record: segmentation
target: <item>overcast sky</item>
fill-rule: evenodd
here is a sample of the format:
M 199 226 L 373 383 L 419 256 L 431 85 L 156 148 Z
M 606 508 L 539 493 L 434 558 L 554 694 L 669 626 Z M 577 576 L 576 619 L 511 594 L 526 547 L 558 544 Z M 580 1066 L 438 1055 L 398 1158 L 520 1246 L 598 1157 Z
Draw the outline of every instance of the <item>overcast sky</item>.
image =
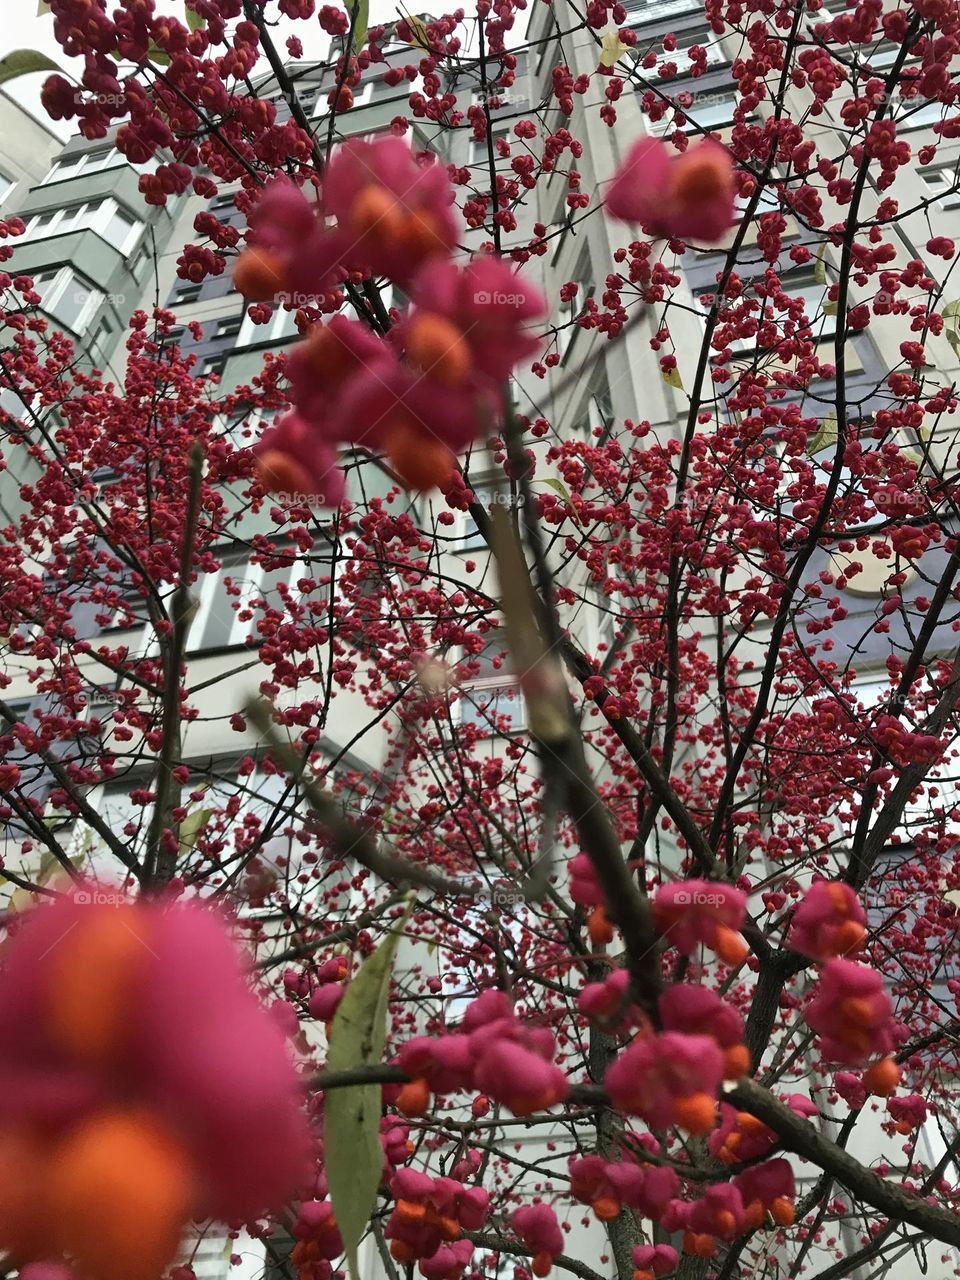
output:
M 0 57 L 18 49 L 33 49 L 44 53 L 63 68 L 79 76 L 83 65 L 81 59 L 67 59 L 53 36 L 53 20 L 50 14 L 38 15 L 38 0 L 0 0 L 2 19 L 0 23 Z M 6 83 L 3 89 L 61 137 L 67 138 L 75 134 L 75 122 L 50 121 L 40 104 L 40 92 L 43 81 L 50 71 L 19 78 Z M 324 55 L 328 40 L 315 18 L 309 21 L 281 19 L 278 30 L 282 39 L 294 33 L 301 39 L 306 57 L 320 58 Z M 389 22 L 397 17 L 397 0 L 370 0 L 370 19 L 372 24 Z M 184 19 L 183 0 L 158 0 L 156 12 Z M 429 6 L 410 3 L 407 11 L 422 12 Z M 112 9 L 123 1 L 117 0 Z

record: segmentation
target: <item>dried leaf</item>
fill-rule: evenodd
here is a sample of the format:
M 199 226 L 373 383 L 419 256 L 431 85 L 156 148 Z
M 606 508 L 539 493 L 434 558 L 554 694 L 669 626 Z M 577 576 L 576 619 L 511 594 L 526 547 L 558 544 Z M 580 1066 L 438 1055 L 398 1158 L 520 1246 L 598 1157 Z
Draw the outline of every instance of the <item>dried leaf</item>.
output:
M 413 15 L 405 16 L 405 21 L 411 32 L 412 43 L 430 53 L 430 42 L 425 23 L 420 18 Z
M 621 41 L 617 31 L 604 33 L 601 42 L 601 51 L 598 64 L 605 67 L 613 67 L 622 56 L 630 51 L 630 47 Z
M 825 257 L 826 244 L 822 243 L 817 252 L 814 270 L 814 278 L 817 283 L 825 285 L 827 280 Z

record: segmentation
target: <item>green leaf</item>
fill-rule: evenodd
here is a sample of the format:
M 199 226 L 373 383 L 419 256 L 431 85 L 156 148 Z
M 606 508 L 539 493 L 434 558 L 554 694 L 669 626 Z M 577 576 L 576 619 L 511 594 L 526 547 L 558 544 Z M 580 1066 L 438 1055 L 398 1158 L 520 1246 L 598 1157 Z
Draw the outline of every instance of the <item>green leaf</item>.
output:
M 155 42 L 151 40 L 148 46 L 148 57 L 151 62 L 163 66 L 169 66 L 172 60 L 170 55 L 159 47 Z
M 956 354 L 960 357 L 960 298 L 946 305 L 941 312 L 944 320 L 944 334 Z
M 209 821 L 214 811 L 212 808 L 199 808 L 188 813 L 186 817 L 180 825 L 179 840 L 181 848 L 188 849 L 192 848 Z
M 557 478 L 552 477 L 544 478 L 541 482 L 552 488 L 562 499 L 567 505 L 573 518 L 578 525 L 581 524 L 579 515 L 574 505 L 569 491 L 562 481 Z
M 60 71 L 59 66 L 45 55 L 35 50 L 15 50 L 0 60 L 0 84 L 23 75 L 43 71 Z
M 324 1145 L 330 1196 L 353 1280 L 359 1279 L 357 1249 L 374 1206 L 383 1166 L 383 1154 L 379 1138 L 381 1107 L 381 1086 L 377 1084 L 335 1088 L 326 1095 L 324 1105 Z M 391 970 L 400 932 L 414 906 L 415 894 L 411 892 L 404 915 L 350 983 L 332 1021 L 326 1067 L 331 1071 L 348 1070 L 381 1063 L 384 1054 Z
M 195 31 L 203 27 L 205 20 L 190 7 L 185 6 L 185 15 L 186 23 L 191 31 Z
M 834 300 L 824 297 L 821 307 L 821 310 L 824 315 L 836 315 L 838 312 L 838 302 Z
M 37 16 L 40 17 L 52 12 L 49 3 L 45 0 L 38 0 Z
M 806 451 L 810 457 L 836 444 L 838 437 L 836 412 L 830 412 L 822 421 L 813 439 L 808 443 Z
M 369 0 L 354 0 L 351 10 L 354 17 L 353 36 L 353 43 L 354 49 L 358 54 L 363 47 L 366 40 L 369 21 Z

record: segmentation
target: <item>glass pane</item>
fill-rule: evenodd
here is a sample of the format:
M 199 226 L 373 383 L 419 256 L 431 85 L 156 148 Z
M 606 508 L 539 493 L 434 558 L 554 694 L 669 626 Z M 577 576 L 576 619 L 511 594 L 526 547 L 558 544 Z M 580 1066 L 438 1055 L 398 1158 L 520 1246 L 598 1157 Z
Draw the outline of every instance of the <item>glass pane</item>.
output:
M 521 693 L 518 685 L 476 687 L 465 690 L 461 703 L 461 716 L 463 724 L 473 724 L 482 729 L 518 729 L 524 726 L 524 707 Z
M 61 292 L 54 305 L 54 314 L 57 320 L 75 332 L 79 332 L 77 325 L 88 303 L 94 295 L 92 290 L 85 286 L 71 273 L 66 285 Z
M 243 589 L 243 584 L 250 574 L 246 557 L 232 556 L 225 559 L 212 588 L 212 597 L 201 635 L 197 635 L 193 647 L 211 649 L 227 645 L 230 641 L 236 615 L 235 606 Z M 229 588 L 226 581 L 229 577 L 231 584 Z
M 143 225 L 120 210 L 114 210 L 107 222 L 102 233 L 107 240 L 118 248 L 123 249 L 130 241 L 131 233 Z

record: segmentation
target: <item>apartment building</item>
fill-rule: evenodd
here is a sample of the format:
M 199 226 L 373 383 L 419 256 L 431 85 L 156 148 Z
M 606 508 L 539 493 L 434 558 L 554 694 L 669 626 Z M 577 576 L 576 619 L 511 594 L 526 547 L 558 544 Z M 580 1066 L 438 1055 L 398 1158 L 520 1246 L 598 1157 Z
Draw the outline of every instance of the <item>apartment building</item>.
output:
M 227 271 L 197 284 L 176 277 L 176 260 L 199 211 L 208 208 L 226 221 L 239 221 L 229 190 L 209 202 L 190 195 L 159 210 L 145 206 L 137 190 L 138 172 L 108 143 L 75 139 L 45 164 L 21 171 L 0 147 L 0 170 L 17 184 L 8 194 L 28 228 L 16 251 L 15 270 L 34 275 L 47 314 L 74 336 L 89 362 L 121 375 L 125 323 L 135 309 L 161 301 L 178 315 L 181 348 L 226 391 L 251 382 L 267 353 L 281 350 L 298 337 L 293 311 L 277 307 L 268 324 L 254 324 Z M 625 417 L 648 419 L 658 439 L 678 438 L 683 432 L 703 334 L 697 301 L 712 290 L 723 257 L 689 250 L 676 264 L 683 281 L 677 297 L 690 311 L 670 310 L 681 387 L 662 380 L 649 344 L 660 314 L 645 317 L 617 344 L 575 325 L 576 318 L 601 283 L 625 234 L 596 212 L 568 213 L 568 180 L 561 166 L 518 214 L 517 240 L 530 237 L 535 220 L 551 229 L 549 252 L 528 264 L 554 306 L 568 281 L 580 285 L 549 341 L 561 360 L 544 381 L 520 374 L 513 389 L 518 413 L 551 418 L 554 439 L 614 429 Z M 288 794 L 275 774 L 240 771 L 251 744 L 242 745 L 227 723 L 240 698 L 258 684 L 255 605 L 249 618 L 238 616 L 237 596 L 285 609 L 297 597 L 300 569 L 345 555 L 333 524 L 318 528 L 316 546 L 289 566 L 268 572 L 248 550 L 256 533 L 278 532 L 269 504 L 255 516 L 231 495 L 236 519 L 218 571 L 200 578 L 190 640 L 190 684 L 199 689 L 200 717 L 188 730 L 186 750 L 216 804 L 242 792 L 244 809 L 266 813 Z M 707 46 L 707 75 L 667 82 L 670 93 L 691 92 L 687 131 L 729 131 L 738 102 L 729 67 L 740 51 L 737 37 L 718 38 L 707 28 L 702 5 L 683 0 L 635 0 L 628 7 L 641 55 L 675 32 L 679 51 L 669 57 L 682 68 L 691 45 Z M 918 209 L 902 226 L 902 261 L 918 255 L 929 234 L 950 234 L 956 219 L 960 140 L 943 141 L 933 164 L 899 175 L 892 193 L 904 207 Z M 565 0 L 534 7 L 516 84 L 493 114 L 495 139 L 516 148 L 512 123 L 547 102 L 558 28 L 578 25 Z M 577 166 L 584 190 L 602 190 L 635 136 L 665 130 L 643 113 L 640 88 L 623 93 L 613 131 L 599 118 L 599 99 L 576 100 L 571 129 L 585 144 Z M 900 326 L 877 316 L 866 331 L 847 336 L 848 400 L 864 418 L 881 403 L 871 390 L 899 358 Z M 352 110 L 332 123 L 336 137 L 377 134 L 407 110 L 407 87 L 384 82 L 385 67 L 419 59 L 419 51 L 396 44 L 367 78 Z M 859 645 L 858 669 L 880 673 L 896 632 L 862 638 L 865 619 L 877 605 L 883 565 L 868 566 L 858 580 L 840 589 L 848 618 L 832 630 L 835 647 Z M 362 774 L 378 767 L 384 736 L 376 727 L 351 746 L 367 714 L 361 699 L 339 693 L 320 745 L 325 759 Z M 457 714 L 507 733 L 523 729 L 523 708 L 513 682 L 498 668 L 495 639 Z M 301 112 L 324 139 L 334 78 L 325 67 L 296 67 L 287 85 L 268 80 L 260 86 L 284 110 Z M 799 267 L 789 275 L 789 293 L 804 297 L 819 340 L 833 348 L 836 323 L 824 296 L 836 262 L 828 250 L 821 268 Z M 488 179 L 488 149 L 473 143 L 469 127 L 453 133 L 417 119 L 412 140 Z M 231 1245 L 212 1233 L 197 1260 L 205 1280 L 226 1275 L 231 1247 L 243 1260 L 241 1275 L 257 1275 L 265 1263 L 261 1246 L 243 1240 Z M 477 575 L 485 573 L 485 543 L 466 513 L 445 534 L 442 566 L 478 561 Z M 90 799 L 114 830 L 143 823 L 143 810 L 130 803 L 130 777 L 91 793 Z M 611 641 L 619 624 L 615 613 L 585 606 L 566 619 L 588 650 Z M 487 505 L 513 500 L 502 472 L 478 449 L 469 459 L 470 482 Z M 603 1274 L 614 1274 L 600 1227 L 576 1228 L 568 1248 Z M 574 74 L 596 68 L 598 51 L 593 32 L 578 30 L 563 40 L 563 53 Z M 560 1169 L 568 1136 L 543 1127 L 523 1133 L 523 1158 L 536 1167 L 552 1142 Z M 383 496 L 390 484 L 374 462 L 350 471 L 353 498 Z M 958 358 L 945 339 L 929 338 L 928 349 L 943 377 L 956 377 Z M 933 105 L 903 104 L 910 133 L 922 138 L 937 115 Z M 267 423 L 256 413 L 220 426 L 242 442 L 253 441 Z M 112 677 L 90 664 L 91 705 L 110 705 Z M 149 652 L 149 627 L 141 620 L 112 629 Z M 856 1150 L 869 1158 L 884 1153 L 886 1140 L 877 1126 Z M 428 525 L 443 508 L 428 496 L 414 500 L 417 517 Z M 379 1280 L 383 1266 L 372 1243 L 362 1262 L 365 1280 Z M 748 279 L 764 270 L 758 255 L 747 255 L 737 270 Z M 466 79 L 452 86 L 463 106 L 475 99 L 477 87 Z M 40 704 L 31 689 L 13 688 L 24 714 Z M 920 568 L 937 577 L 944 553 L 933 547 Z M 914 571 L 902 594 L 922 594 L 922 574 Z M 789 108 L 803 111 L 806 91 L 790 88 Z M 277 834 L 265 854 L 289 854 L 289 843 Z M 795 222 L 789 231 L 798 245 L 816 239 Z M 5 511 L 16 512 L 16 493 L 0 486 Z M 549 105 L 543 115 L 550 128 L 567 122 Z M 939 1270 L 931 1257 L 931 1277 L 944 1280 L 955 1263 Z M 830 404 L 830 385 L 813 388 L 819 402 Z M 425 962 L 419 951 L 401 956 L 400 965 Z M 466 234 L 467 247 L 486 237 L 480 229 Z M 506 171 L 511 161 L 497 151 L 494 164 Z M 891 1277 L 911 1274 L 909 1257 Z M 838 128 L 828 109 L 820 128 Z M 570 373 L 583 364 L 587 372 L 570 384 Z M 758 359 L 746 343 L 737 358 Z M 867 208 L 882 198 L 871 184 Z M 810 576 L 830 563 L 825 551 Z M 9 103 L 0 94 L 0 123 Z M 727 412 L 719 393 L 715 412 Z M 200 325 L 199 341 L 186 326 Z

